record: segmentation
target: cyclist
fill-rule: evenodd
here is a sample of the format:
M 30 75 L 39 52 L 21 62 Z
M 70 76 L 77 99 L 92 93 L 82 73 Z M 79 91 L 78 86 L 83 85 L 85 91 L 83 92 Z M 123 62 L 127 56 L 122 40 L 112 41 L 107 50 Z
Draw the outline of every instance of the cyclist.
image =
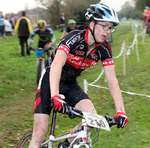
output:
M 37 28 L 34 29 L 34 30 L 28 39 L 28 44 L 30 44 L 34 41 L 33 40 L 34 37 L 37 33 L 39 36 L 38 48 L 49 48 L 54 46 L 55 42 L 55 37 L 53 31 L 50 27 L 46 26 L 46 21 L 44 20 L 39 20 L 37 24 Z M 48 49 L 47 52 L 48 57 L 50 56 L 50 52 Z
M 150 8 L 147 8 L 149 9 L 145 12 L 144 17 L 145 15 L 145 21 L 146 31 L 148 34 L 150 20 Z
M 97 113 L 91 100 L 88 96 L 80 87 L 77 82 L 77 77 L 87 68 L 91 66 L 96 64 L 100 59 L 104 67 L 105 75 L 109 87 L 110 93 L 114 101 L 116 109 L 116 113 L 115 117 L 118 123 L 118 128 L 123 128 L 128 122 L 128 118 L 126 115 L 123 101 L 120 89 L 116 78 L 114 64 L 112 58 L 112 54 L 110 46 L 105 40 L 110 33 L 114 31 L 119 22 L 116 12 L 108 6 L 101 4 L 95 4 L 90 7 L 85 14 L 86 18 L 90 21 L 88 26 L 82 26 L 66 35 L 66 37 L 61 40 L 59 44 L 48 59 L 48 63 L 46 67 L 43 72 L 37 91 L 35 102 L 34 111 L 34 125 L 32 138 L 29 148 L 35 147 L 34 148 L 40 147 L 41 142 L 44 141 L 44 137 L 47 133 L 49 120 L 49 115 L 51 111 L 50 102 L 53 106 L 54 110 L 56 110 L 60 113 L 66 113 L 68 109 L 68 105 L 72 106 L 80 110 L 85 112 L 89 112 L 95 114 Z M 70 143 L 72 139 L 66 139 L 64 142 L 59 144 L 57 148 L 68 148 Z M 65 96 L 65 100 L 61 100 L 58 94 L 62 94 Z M 73 131 L 79 128 L 78 124 L 73 130 Z
M 62 34 L 62 38 L 71 31 L 75 29 L 76 29 L 76 21 L 72 19 L 71 18 L 68 22 L 68 26 L 64 31 Z
M 146 20 L 145 13 L 148 9 L 150 7 L 146 6 L 145 7 L 141 15 L 141 19 L 143 20 L 144 27 L 145 26 Z

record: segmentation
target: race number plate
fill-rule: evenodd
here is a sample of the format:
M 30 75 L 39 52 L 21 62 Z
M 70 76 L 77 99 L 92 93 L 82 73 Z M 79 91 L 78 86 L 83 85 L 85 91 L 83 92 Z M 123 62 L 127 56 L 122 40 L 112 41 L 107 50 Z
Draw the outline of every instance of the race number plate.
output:
M 88 112 L 83 112 L 83 114 L 88 126 L 89 126 L 102 129 L 110 131 L 110 128 L 107 121 L 104 116 L 99 115 L 95 114 L 87 113 Z
M 44 56 L 44 50 L 35 50 L 35 56 Z

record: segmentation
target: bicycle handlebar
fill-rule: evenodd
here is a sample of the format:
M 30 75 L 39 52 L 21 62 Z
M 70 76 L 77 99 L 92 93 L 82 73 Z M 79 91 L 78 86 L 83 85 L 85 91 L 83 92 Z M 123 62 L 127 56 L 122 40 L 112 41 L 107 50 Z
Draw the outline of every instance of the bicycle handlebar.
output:
M 76 117 L 84 118 L 83 112 L 82 111 L 68 105 L 67 106 L 67 112 L 66 113 L 69 117 L 70 118 L 72 119 Z M 114 117 L 112 117 L 108 116 L 108 113 L 104 116 L 108 123 L 111 128 L 112 125 L 116 125 L 117 123 Z M 66 98 L 64 97 L 63 96 L 63 95 L 59 97 L 62 99 Z M 49 105 L 52 107 L 52 104 Z
M 69 112 L 68 110 L 67 115 L 70 116 L 68 117 L 72 119 L 76 117 L 84 118 L 83 115 L 82 111 L 81 111 L 70 106 L 68 107 L 69 109 L 68 108 Z M 103 117 L 105 117 L 110 127 L 117 124 L 117 123 L 114 117 L 107 116 L 109 115 L 107 114 Z
M 108 116 L 108 112 L 104 117 L 105 117 L 110 127 L 114 125 L 117 125 L 117 123 L 114 117 L 112 117 Z
M 83 118 L 83 114 L 82 111 L 79 110 L 74 108 L 74 107 L 69 106 L 68 108 L 68 112 L 66 114 L 70 117 L 68 118 L 74 119 L 72 118 L 78 117 Z
M 45 51 L 53 49 L 53 47 L 47 48 L 38 48 L 36 49 L 28 45 L 28 49 L 31 50 L 35 51 L 36 50 L 44 50 Z

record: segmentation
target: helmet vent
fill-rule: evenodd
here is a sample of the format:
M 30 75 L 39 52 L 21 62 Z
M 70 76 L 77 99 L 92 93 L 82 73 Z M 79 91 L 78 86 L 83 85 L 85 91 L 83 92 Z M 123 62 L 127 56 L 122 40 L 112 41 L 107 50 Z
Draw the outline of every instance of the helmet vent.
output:
M 96 9 L 100 12 L 98 13 L 100 17 L 101 16 L 104 15 L 105 16 L 104 12 L 102 10 L 98 9 Z
M 106 8 L 104 9 L 110 14 L 111 14 L 110 10 Z

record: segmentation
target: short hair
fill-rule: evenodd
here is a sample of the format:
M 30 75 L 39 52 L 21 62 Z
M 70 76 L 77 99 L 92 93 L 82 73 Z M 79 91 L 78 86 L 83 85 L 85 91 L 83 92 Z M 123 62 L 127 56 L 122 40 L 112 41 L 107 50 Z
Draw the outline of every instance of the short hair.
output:
M 26 16 L 26 12 L 24 11 L 22 11 L 22 16 Z

